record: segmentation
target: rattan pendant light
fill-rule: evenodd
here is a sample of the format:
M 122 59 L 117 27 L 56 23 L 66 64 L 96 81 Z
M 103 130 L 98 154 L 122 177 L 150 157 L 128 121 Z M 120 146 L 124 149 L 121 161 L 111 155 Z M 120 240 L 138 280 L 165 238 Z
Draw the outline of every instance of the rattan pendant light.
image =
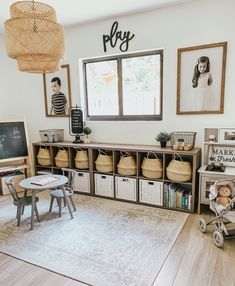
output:
M 34 73 L 43 73 L 54 72 L 60 69 L 60 61 L 64 54 L 64 32 L 63 27 L 56 22 L 56 14 L 54 9 L 48 5 L 40 2 L 32 1 L 20 1 L 11 5 L 10 10 L 10 14 L 11 18 L 5 22 L 6 47 L 8 56 L 17 60 L 19 70 Z

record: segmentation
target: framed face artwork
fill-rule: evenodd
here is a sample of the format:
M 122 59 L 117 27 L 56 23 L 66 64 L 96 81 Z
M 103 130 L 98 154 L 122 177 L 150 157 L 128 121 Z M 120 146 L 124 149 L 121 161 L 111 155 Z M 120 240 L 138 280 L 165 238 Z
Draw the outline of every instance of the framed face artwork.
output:
M 177 80 L 177 114 L 209 114 L 224 113 L 224 97 L 225 75 L 226 64 L 227 42 L 218 43 L 178 49 Z
M 55 73 L 47 74 L 43 74 L 44 91 L 45 105 L 45 112 L 47 117 L 64 117 L 69 116 L 69 111 L 72 105 L 71 100 L 70 72 L 69 65 L 67 64 L 65 65 L 61 65 L 61 69 Z

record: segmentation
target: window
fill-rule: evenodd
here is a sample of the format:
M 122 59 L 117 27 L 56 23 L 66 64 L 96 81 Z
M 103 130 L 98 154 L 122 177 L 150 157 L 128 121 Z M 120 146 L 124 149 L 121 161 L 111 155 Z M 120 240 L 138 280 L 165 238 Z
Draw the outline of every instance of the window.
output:
M 101 59 L 84 60 L 85 84 L 86 106 L 87 120 L 162 120 L 162 72 L 163 50 L 148 52 L 122 55 L 110 57 L 106 57 Z

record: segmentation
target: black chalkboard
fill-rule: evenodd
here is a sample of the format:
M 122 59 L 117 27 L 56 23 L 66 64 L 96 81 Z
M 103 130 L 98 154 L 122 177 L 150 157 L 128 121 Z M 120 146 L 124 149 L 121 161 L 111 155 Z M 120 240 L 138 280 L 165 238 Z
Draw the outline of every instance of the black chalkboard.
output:
M 71 111 L 71 132 L 74 134 L 79 134 L 83 133 L 83 113 L 81 109 L 77 108 L 72 108 Z
M 28 156 L 28 152 L 26 136 L 25 127 L 24 122 L 0 122 L 0 160 L 20 158 Z

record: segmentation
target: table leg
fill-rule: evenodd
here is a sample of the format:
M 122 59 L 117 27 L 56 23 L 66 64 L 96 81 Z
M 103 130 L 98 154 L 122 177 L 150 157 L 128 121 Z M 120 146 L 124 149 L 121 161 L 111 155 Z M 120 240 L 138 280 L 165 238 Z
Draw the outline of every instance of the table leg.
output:
M 71 218 L 72 220 L 73 216 L 70 204 L 69 203 L 66 195 L 65 188 L 66 187 L 62 186 L 62 189 L 64 196 L 65 201 L 70 213 Z
M 34 219 L 35 205 L 35 198 L 36 194 L 35 193 L 37 192 L 32 191 L 32 201 L 31 216 L 31 230 L 33 230 L 34 223 Z

